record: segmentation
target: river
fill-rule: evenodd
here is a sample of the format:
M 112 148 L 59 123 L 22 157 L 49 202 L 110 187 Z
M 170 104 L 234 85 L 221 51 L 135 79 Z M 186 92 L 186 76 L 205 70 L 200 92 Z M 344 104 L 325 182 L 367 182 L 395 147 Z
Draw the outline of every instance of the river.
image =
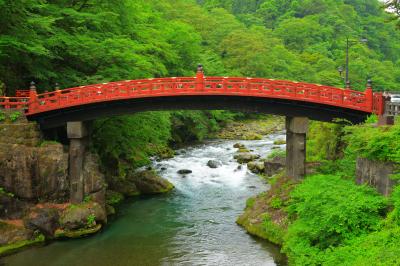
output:
M 256 265 L 284 265 L 284 258 L 276 246 L 248 235 L 243 228 L 236 225 L 235 220 L 244 210 L 246 199 L 268 189 L 268 185 L 256 175 L 250 173 L 245 166 L 238 170 L 239 164 L 232 159 L 236 151 L 233 147 L 234 141 L 217 140 L 179 150 L 177 157 L 159 162 L 154 162 L 153 166 L 164 177 L 170 180 L 176 187 L 175 191 L 166 195 L 129 200 L 118 208 L 118 213 L 102 231 L 96 235 L 88 238 L 53 242 L 46 246 L 32 248 L 3 259 L 0 264 L 5 265 L 26 265 L 30 266 L 61 265 L 69 266 L 78 265 L 114 266 L 125 265 L 149 266 L 158 265 L 225 265 L 233 266 Z M 258 141 L 240 141 L 250 149 L 263 156 L 271 152 L 274 140 L 285 136 L 276 133 Z M 211 159 L 220 161 L 223 165 L 216 169 L 209 168 L 206 163 Z M 184 177 L 176 173 L 181 169 L 189 169 L 194 172 Z

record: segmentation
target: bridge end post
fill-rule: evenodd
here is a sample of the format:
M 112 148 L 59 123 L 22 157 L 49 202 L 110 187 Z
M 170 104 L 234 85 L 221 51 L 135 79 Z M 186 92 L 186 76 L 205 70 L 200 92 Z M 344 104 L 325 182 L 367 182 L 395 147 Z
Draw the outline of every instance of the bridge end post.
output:
M 87 123 L 83 122 L 67 122 L 67 136 L 70 141 L 69 154 L 69 168 L 70 190 L 70 202 L 75 204 L 82 203 L 84 198 L 84 179 L 83 175 L 84 155 L 86 150 L 87 142 L 87 138 L 89 131 Z
M 296 180 L 301 180 L 305 176 L 306 172 L 306 137 L 308 130 L 309 121 L 307 117 L 286 117 L 286 175 Z

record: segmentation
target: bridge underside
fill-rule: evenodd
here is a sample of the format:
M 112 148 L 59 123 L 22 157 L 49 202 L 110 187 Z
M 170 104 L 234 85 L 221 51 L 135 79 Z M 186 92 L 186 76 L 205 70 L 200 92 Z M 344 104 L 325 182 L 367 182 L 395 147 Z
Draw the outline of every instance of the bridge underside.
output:
M 119 100 L 83 105 L 32 115 L 28 117 L 29 120 L 36 121 L 40 123 L 42 129 L 49 129 L 64 126 L 67 122 L 74 121 L 88 121 L 100 118 L 121 115 L 131 114 L 143 111 L 195 110 L 228 110 L 244 112 L 250 112 L 270 114 L 294 117 L 308 117 L 309 119 L 321 121 L 330 122 L 337 118 L 341 119 L 345 119 L 353 123 L 360 123 L 364 121 L 369 114 L 365 112 L 339 107 L 292 100 L 253 97 L 235 96 L 175 96 L 173 97 L 162 97 L 140 98 L 125 100 Z

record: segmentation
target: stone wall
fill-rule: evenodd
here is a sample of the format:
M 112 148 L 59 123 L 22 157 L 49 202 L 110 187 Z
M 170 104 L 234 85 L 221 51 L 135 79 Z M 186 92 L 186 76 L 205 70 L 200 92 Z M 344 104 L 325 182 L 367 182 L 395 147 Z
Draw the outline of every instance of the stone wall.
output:
M 69 171 L 69 160 L 68 148 L 57 142 L 47 142 L 42 140 L 40 131 L 36 123 L 25 121 L 22 118 L 14 122 L 6 121 L 0 124 L 0 188 L 10 195 L 13 195 L 14 199 L 4 197 L 0 202 L 0 216 L 15 216 L 14 213 L 21 213 L 21 204 L 17 204 L 16 201 L 34 204 L 46 202 L 59 203 L 65 203 L 69 201 L 70 188 Z M 98 163 L 99 161 L 98 157 L 87 152 L 84 157 L 84 170 L 83 174 L 85 182 L 85 195 L 91 195 L 95 201 L 104 206 L 106 185 L 104 175 L 100 172 Z
M 389 195 L 392 189 L 398 182 L 398 181 L 391 179 L 389 176 L 399 171 L 399 166 L 394 163 L 390 162 L 385 162 L 373 161 L 368 159 L 362 158 L 358 158 L 356 166 L 356 182 L 359 184 L 367 184 L 376 188 L 378 192 L 386 196 Z

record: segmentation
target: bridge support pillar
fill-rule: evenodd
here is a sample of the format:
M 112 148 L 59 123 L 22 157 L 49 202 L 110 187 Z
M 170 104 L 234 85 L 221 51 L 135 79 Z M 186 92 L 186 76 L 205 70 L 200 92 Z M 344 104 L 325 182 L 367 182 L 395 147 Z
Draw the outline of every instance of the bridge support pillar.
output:
M 305 176 L 306 172 L 306 135 L 308 130 L 308 126 L 309 122 L 307 117 L 286 117 L 286 172 L 287 176 L 294 178 L 296 180 L 300 180 Z
M 69 168 L 70 190 L 70 202 L 75 204 L 83 202 L 84 194 L 84 181 L 83 172 L 84 156 L 86 149 L 87 144 L 88 128 L 88 124 L 84 122 L 67 122 L 67 134 L 70 141 L 69 154 Z
M 381 126 L 394 125 L 394 116 L 385 114 L 384 115 L 380 115 L 378 118 L 378 126 Z

